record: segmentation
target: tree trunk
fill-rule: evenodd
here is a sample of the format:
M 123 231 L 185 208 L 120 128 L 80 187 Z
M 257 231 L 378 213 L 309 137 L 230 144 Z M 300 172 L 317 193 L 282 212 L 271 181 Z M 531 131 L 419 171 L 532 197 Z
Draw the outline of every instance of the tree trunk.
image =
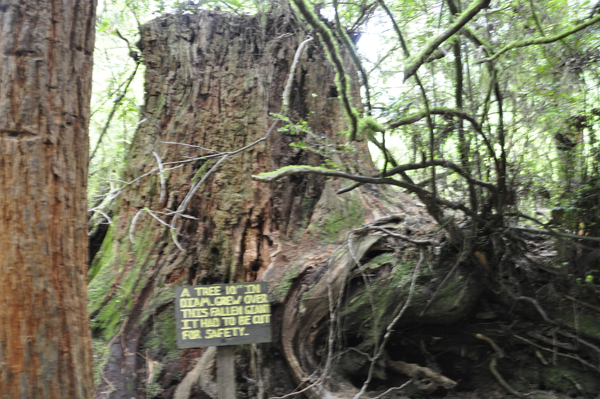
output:
M 164 189 L 156 173 L 125 190 L 117 203 L 114 221 L 90 270 L 90 308 L 95 335 L 111 339 L 96 398 L 124 398 L 166 390 L 159 397 L 170 397 L 185 374 L 193 371 L 200 350 L 177 351 L 174 345 L 175 323 L 171 310 L 175 285 L 252 281 L 267 278 L 271 285 L 273 302 L 281 301 L 287 274 L 309 255 L 324 259 L 344 240 L 351 229 L 380 216 L 378 207 L 386 212 L 398 212 L 377 188 L 359 189 L 340 197 L 334 192 L 349 183 L 317 176 L 292 177 L 270 185 L 253 181 L 249 176 L 288 165 L 303 164 L 319 166 L 325 161 L 321 155 L 289 144 L 303 141 L 314 146 L 337 148 L 348 139 L 338 133 L 346 128 L 346 121 L 337 96 L 335 73 L 317 39 L 305 48 L 293 78 L 289 112 L 292 121 L 305 120 L 317 137 L 289 129 L 274 130 L 268 140 L 227 159 L 197 192 L 184 212 L 196 219 L 180 218 L 177 224 L 178 240 L 184 251 L 177 248 L 168 229 L 161 225 L 145 210 L 166 212 L 177 209 L 191 188 L 216 162 L 199 160 L 181 164 L 180 168 L 165 173 Z M 205 11 L 161 17 L 143 26 L 141 43 L 146 68 L 146 101 L 142 117 L 147 119 L 137 131 L 127 162 L 129 169 L 124 179 L 132 180 L 158 167 L 156 154 L 165 168 L 179 166 L 176 162 L 214 153 L 237 150 L 265 136 L 282 104 L 282 95 L 298 45 L 306 34 L 293 15 L 268 15 L 264 18 Z M 266 355 L 281 350 L 280 343 L 255 348 L 252 369 L 261 374 L 264 389 L 270 396 L 291 391 L 295 383 L 286 372 L 282 357 L 273 355 L 263 371 L 257 365 Z M 359 141 L 357 153 L 335 152 L 333 160 L 365 173 L 374 173 L 366 143 Z M 348 69 L 355 101 L 359 99 L 356 71 Z M 172 217 L 154 213 L 170 223 Z M 287 267 L 296 257 L 297 261 L 293 268 Z M 144 361 L 136 353 L 145 353 Z
M 8 399 L 25 398 L 90 398 L 93 390 L 92 355 L 88 320 L 86 290 L 87 226 L 86 201 L 89 109 L 95 33 L 95 1 L 64 0 L 60 1 L 34 1 L 0 0 L 0 315 L 0 397 Z

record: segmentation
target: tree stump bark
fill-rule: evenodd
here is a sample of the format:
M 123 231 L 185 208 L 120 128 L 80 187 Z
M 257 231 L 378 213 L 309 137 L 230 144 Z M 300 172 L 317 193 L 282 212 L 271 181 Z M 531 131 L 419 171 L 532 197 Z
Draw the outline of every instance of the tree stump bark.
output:
M 165 212 L 154 214 L 170 221 L 164 214 L 176 209 L 194 184 L 216 161 L 196 159 L 219 152 L 235 151 L 265 136 L 281 108 L 283 92 L 298 45 L 308 33 L 293 14 L 267 14 L 265 25 L 259 16 L 238 16 L 216 11 L 203 11 L 163 16 L 143 26 L 140 45 L 146 67 L 146 99 L 141 118 L 146 118 L 137 131 L 128 158 L 125 180 L 132 180 L 158 167 L 155 152 L 165 168 L 183 166 L 163 173 L 165 185 L 155 173 L 128 188 L 119 198 L 112 225 L 90 269 L 90 308 L 95 335 L 111 340 L 95 398 L 127 398 L 148 390 L 150 362 L 158 362 L 164 367 L 158 389 L 174 389 L 181 378 L 172 376 L 176 364 L 187 372 L 193 368 L 195 350 L 177 351 L 174 347 L 174 321 L 171 310 L 174 285 L 270 280 L 272 291 L 291 270 L 289 260 L 305 256 L 328 257 L 353 228 L 381 216 L 381 211 L 398 212 L 377 188 L 359 189 L 341 197 L 334 194 L 347 183 L 316 176 L 291 177 L 270 185 L 252 181 L 250 175 L 298 164 L 320 166 L 325 160 L 320 154 L 289 145 L 303 141 L 311 145 L 330 145 L 337 148 L 348 140 L 341 133 L 347 125 L 336 94 L 335 73 L 316 39 L 302 54 L 293 78 L 289 115 L 291 122 L 305 121 L 316 137 L 283 125 L 265 141 L 226 160 L 196 193 L 185 212 L 194 219 L 180 218 L 177 226 L 182 252 L 171 239 L 171 232 L 142 210 Z M 374 173 L 366 142 L 359 142 L 355 153 L 337 152 L 332 159 L 364 173 Z M 289 377 L 279 378 L 285 367 L 280 356 L 269 363 L 263 379 L 272 381 L 268 391 L 293 388 Z M 360 97 L 354 69 L 347 69 L 352 79 L 352 92 L 357 105 Z M 281 344 L 275 343 L 266 350 L 272 354 Z M 276 338 L 282 322 L 275 322 Z M 145 362 L 135 353 L 147 353 Z

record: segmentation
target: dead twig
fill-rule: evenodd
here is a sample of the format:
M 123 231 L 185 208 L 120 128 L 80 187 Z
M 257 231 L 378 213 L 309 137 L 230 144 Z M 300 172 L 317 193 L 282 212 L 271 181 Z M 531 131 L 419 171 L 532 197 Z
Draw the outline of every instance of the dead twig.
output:
M 583 306 L 593 310 L 599 313 L 600 313 L 600 308 L 579 300 L 575 298 L 565 294 L 561 294 L 563 297 L 579 304 Z
M 305 392 L 312 388 L 321 383 L 322 378 L 320 377 L 311 384 L 299 391 L 295 391 L 291 393 L 278 397 L 271 397 L 268 399 L 284 399 L 295 396 L 297 395 Z M 303 384 L 310 380 L 317 372 L 316 370 L 314 373 L 309 376 L 303 381 L 300 383 L 296 389 Z
M 530 228 L 520 227 L 510 227 L 512 230 L 525 232 L 533 234 L 548 235 L 565 238 L 585 240 L 592 241 L 600 242 L 600 237 L 583 236 L 572 234 L 566 233 L 562 233 L 550 230 L 543 230 Z
M 166 182 L 164 174 L 164 168 L 160 157 L 157 153 L 153 151 L 153 154 L 157 160 L 159 170 L 159 174 L 161 190 L 160 195 L 159 202 L 161 205 L 165 201 L 166 195 Z
M 565 332 L 559 330 L 557 333 L 565 337 L 573 339 L 595 351 L 599 356 L 599 361 L 600 359 L 600 348 L 597 346 L 573 334 Z
M 111 224 L 112 226 L 112 220 L 109 215 L 102 211 L 98 209 L 95 209 L 94 212 L 96 212 L 100 214 L 107 220 L 108 224 Z
M 600 374 L 600 367 L 595 366 L 588 362 L 582 359 L 578 356 L 561 353 L 557 353 L 557 356 L 573 359 L 578 361 L 582 364 L 594 370 Z M 533 346 L 537 348 L 554 354 L 555 350 L 544 347 L 524 338 L 513 333 L 512 335 L 516 338 Z
M 489 367 L 490 371 L 503 388 L 511 394 L 521 398 L 525 396 L 517 391 L 508 384 L 497 370 L 497 359 L 505 357 L 504 351 L 490 338 L 480 333 L 475 335 L 476 338 L 486 341 L 494 350 L 495 352 L 491 357 Z
M 174 142 L 161 141 L 162 144 L 168 144 L 185 146 L 199 149 L 212 152 L 219 154 L 223 154 L 219 151 L 207 148 L 201 146 L 188 144 L 184 143 Z
M 517 296 L 508 290 L 506 290 L 513 299 L 528 302 L 534 305 L 534 306 L 539 313 L 546 322 L 550 324 L 555 325 L 557 324 L 557 322 L 549 318 L 546 313 L 538 302 L 534 299 L 529 297 L 523 296 Z
M 385 228 L 376 226 L 369 226 L 368 229 L 371 230 L 375 230 L 383 232 L 393 237 L 398 238 L 416 245 L 432 245 L 432 241 L 430 240 L 414 240 L 408 237 L 398 233 L 395 233 Z
M 410 384 L 413 383 L 413 379 L 411 379 L 398 387 L 394 387 L 390 388 L 381 394 L 371 399 L 379 399 L 392 392 L 397 390 L 401 390 L 405 388 Z
M 578 349 L 573 346 L 573 345 L 565 343 L 559 342 L 555 339 L 553 339 L 547 338 L 536 332 L 530 331 L 526 334 L 531 337 L 550 345 L 567 350 L 571 351 L 575 351 Z
M 105 206 L 120 195 L 123 190 L 129 186 L 154 173 L 159 171 L 159 168 L 156 168 L 140 176 L 139 177 L 128 182 L 124 182 L 124 185 L 115 190 L 111 191 L 107 193 L 93 198 L 100 198 L 104 197 L 105 198 L 112 194 L 112 198 L 108 199 L 109 200 L 103 202 L 101 206 Z M 174 170 L 185 165 L 178 165 L 178 166 L 171 168 L 164 169 L 164 171 Z M 88 210 L 88 212 L 94 212 L 101 207 L 96 207 Z
M 144 211 L 144 209 L 140 209 L 136 214 L 132 220 L 130 227 L 129 236 L 130 240 L 132 244 L 135 244 L 134 235 L 136 224 L 139 218 Z
M 299 46 L 296 52 L 289 74 L 283 94 L 283 104 L 281 114 L 285 116 L 289 108 L 290 97 L 294 74 L 301 55 L 304 48 L 309 42 L 313 40 L 312 36 L 308 36 Z
M 436 385 L 432 387 L 428 384 L 428 387 L 432 388 L 436 388 L 440 386 L 446 389 L 451 389 L 457 386 L 457 382 L 454 381 L 431 369 L 427 367 L 423 367 L 416 364 L 408 363 L 400 361 L 392 361 L 387 364 L 394 370 L 410 377 L 414 380 L 418 380 L 420 378 L 426 378 L 434 384 Z
M 474 335 L 478 339 L 486 341 L 494 350 L 499 358 L 504 358 L 505 356 L 504 351 L 490 338 L 480 333 Z
M 503 378 L 496 368 L 497 364 L 497 354 L 493 354 L 489 366 L 490 371 L 501 385 L 510 393 L 520 398 L 524 398 L 525 396 L 510 386 Z

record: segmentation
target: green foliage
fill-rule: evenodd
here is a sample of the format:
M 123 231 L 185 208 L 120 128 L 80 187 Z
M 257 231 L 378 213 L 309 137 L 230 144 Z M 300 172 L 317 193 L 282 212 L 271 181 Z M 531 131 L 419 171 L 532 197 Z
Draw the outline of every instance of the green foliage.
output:
M 334 162 L 338 155 L 354 153 L 356 149 L 353 144 L 349 143 L 334 144 L 327 135 L 319 135 L 318 132 L 313 132 L 311 128 L 306 120 L 302 120 L 296 123 L 291 122 L 289 118 L 275 113 L 274 116 L 278 117 L 283 121 L 287 123 L 278 129 L 277 131 L 299 137 L 297 141 L 290 143 L 290 147 L 297 148 L 315 153 L 321 156 L 323 160 L 322 166 L 331 169 L 340 169 L 344 166 Z M 372 120 L 373 123 L 377 123 L 371 118 L 366 118 Z M 364 126 L 366 129 L 367 122 Z M 345 132 L 340 133 L 345 134 Z

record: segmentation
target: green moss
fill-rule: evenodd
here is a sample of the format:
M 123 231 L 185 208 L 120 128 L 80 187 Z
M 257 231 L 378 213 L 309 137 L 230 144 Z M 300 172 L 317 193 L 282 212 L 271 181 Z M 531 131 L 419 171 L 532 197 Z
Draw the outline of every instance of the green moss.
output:
M 364 133 L 368 137 L 375 132 L 385 132 L 385 127 L 381 124 L 377 122 L 374 118 L 369 116 L 370 117 L 365 117 L 360 119 L 358 123 L 358 129 L 359 133 Z
M 285 176 L 289 174 L 302 173 L 310 172 L 311 171 L 321 173 L 329 173 L 334 170 L 323 167 L 319 167 L 306 165 L 290 165 L 278 169 L 274 171 L 261 173 L 257 175 L 251 176 L 255 179 L 262 181 L 269 181 L 274 180 L 277 178 Z
M 99 310 L 106 296 L 110 290 L 116 278 L 110 267 L 105 267 L 100 269 L 96 277 L 88 286 L 88 312 L 91 314 Z
M 179 357 L 180 351 L 177 347 L 176 321 L 174 311 L 169 309 L 156 316 L 153 322 L 153 326 L 145 341 L 145 345 L 149 355 L 152 358 L 161 358 L 164 362 L 176 359 Z
M 114 225 L 110 225 L 105 236 L 100 249 L 96 255 L 93 261 L 88 274 L 88 279 L 90 283 L 102 268 L 105 262 L 107 257 L 110 256 L 113 244 L 114 234 Z
M 110 291 L 119 274 L 114 270 L 118 270 L 119 266 L 126 262 L 126 257 L 125 252 L 119 252 L 114 249 L 114 227 L 110 226 L 105 238 L 100 249 L 93 262 L 89 272 L 88 295 L 88 312 L 91 314 L 97 312 L 103 304 L 107 295 Z
M 91 322 L 91 327 L 105 339 L 109 339 L 117 333 L 121 324 L 130 313 L 135 296 L 146 282 L 147 277 L 143 272 L 146 267 L 146 261 L 151 251 L 155 230 L 148 223 L 148 227 L 142 228 L 138 226 L 135 237 L 135 244 L 131 244 L 128 239 L 118 243 L 113 240 L 114 233 L 111 227 L 98 255 L 95 260 L 90 273 L 93 277 L 88 286 L 88 310 L 90 314 L 98 313 Z M 106 299 L 109 294 L 111 299 Z M 133 263 L 129 261 L 133 258 Z
M 595 372 L 591 371 L 585 371 L 581 370 L 581 366 L 578 362 L 567 359 L 559 359 L 556 367 L 545 367 L 541 369 L 541 379 L 544 385 L 544 389 L 552 390 L 569 394 L 578 394 L 579 392 L 575 385 L 575 381 L 583 388 L 584 394 L 591 395 L 596 395 L 600 389 L 600 380 Z
M 93 357 L 94 379 L 94 386 L 96 387 L 99 385 L 101 377 L 100 375 L 100 371 L 103 364 L 110 351 L 109 350 L 108 344 L 105 340 L 97 339 L 92 340 Z
M 432 304 L 427 314 L 435 313 L 446 314 L 451 314 L 456 307 L 456 302 L 463 288 L 464 280 L 458 277 L 449 280 L 440 290 L 435 300 Z
M 300 266 L 303 262 L 293 262 L 290 268 L 286 269 L 286 273 L 278 285 L 274 288 L 273 293 L 277 302 L 283 302 L 289 291 L 292 285 L 294 280 L 299 274 Z
M 574 310 L 571 306 L 567 306 L 560 309 L 557 315 L 557 319 L 571 328 L 575 330 L 580 334 L 596 339 L 600 339 L 600 316 L 596 313 L 591 312 L 586 309 L 581 307 L 576 310 L 577 314 L 575 314 Z
M 359 226 L 364 222 L 364 213 L 360 199 L 356 196 L 350 196 L 348 202 L 328 213 L 318 226 L 311 229 L 314 233 L 318 228 L 318 236 L 320 240 L 329 243 L 334 243 L 347 238 L 347 236 L 350 230 Z
M 362 289 L 355 295 L 351 297 L 343 313 L 347 318 L 345 328 L 349 331 L 358 331 L 365 338 L 364 345 L 368 346 L 373 344 L 375 338 L 379 336 L 391 321 L 394 308 L 403 299 L 399 297 L 399 291 L 410 282 L 414 265 L 398 263 L 393 255 L 385 253 L 376 257 L 363 266 L 366 270 L 372 271 L 380 268 L 385 265 L 390 264 L 393 268 L 391 273 L 382 275 L 371 282 L 373 305 L 367 289 Z M 407 294 L 407 290 L 400 295 Z
M 153 375 L 155 376 L 152 383 L 146 385 L 146 397 L 151 398 L 155 397 L 164 391 L 161 385 L 156 376 L 160 375 L 161 371 L 163 368 L 163 364 L 157 362 L 154 366 Z
M 144 323 L 156 310 L 164 306 L 173 302 L 175 297 L 174 288 L 170 285 L 159 287 L 154 289 L 152 296 L 148 305 L 144 310 L 140 319 L 140 323 Z
M 192 178 L 191 182 L 194 183 L 201 177 L 205 175 L 208 170 L 208 166 L 209 162 L 205 162 L 198 170 Z

